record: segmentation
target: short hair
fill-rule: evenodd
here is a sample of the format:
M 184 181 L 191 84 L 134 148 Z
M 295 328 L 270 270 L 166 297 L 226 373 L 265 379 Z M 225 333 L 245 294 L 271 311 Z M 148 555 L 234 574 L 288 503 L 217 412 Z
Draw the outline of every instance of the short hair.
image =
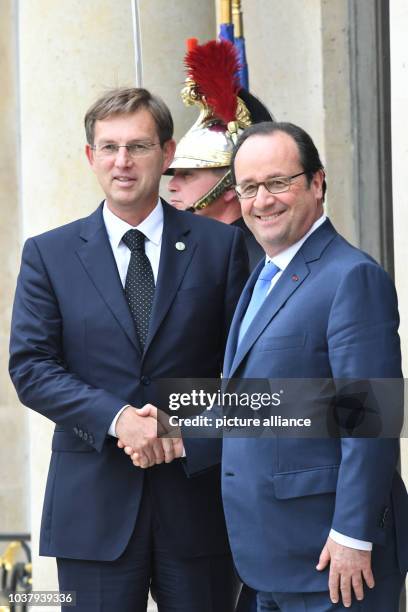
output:
M 234 148 L 231 159 L 231 167 L 233 182 L 236 183 L 236 178 L 234 168 L 235 159 L 238 151 L 244 142 L 252 136 L 261 135 L 270 135 L 276 132 L 282 132 L 287 134 L 292 137 L 296 144 L 299 152 L 299 158 L 309 186 L 315 173 L 320 170 L 324 170 L 318 151 L 312 139 L 308 133 L 300 127 L 294 124 L 287 122 L 262 122 L 250 126 L 240 135 Z M 324 177 L 322 189 L 323 189 L 323 201 L 325 196 L 327 185 Z
M 87 141 L 89 145 L 94 145 L 95 125 L 96 121 L 101 120 L 117 115 L 133 113 L 141 109 L 145 109 L 149 111 L 156 125 L 158 135 L 161 145 L 172 138 L 174 126 L 172 117 L 169 109 L 162 99 L 143 88 L 116 88 L 108 91 L 97 100 L 88 110 L 84 120 Z

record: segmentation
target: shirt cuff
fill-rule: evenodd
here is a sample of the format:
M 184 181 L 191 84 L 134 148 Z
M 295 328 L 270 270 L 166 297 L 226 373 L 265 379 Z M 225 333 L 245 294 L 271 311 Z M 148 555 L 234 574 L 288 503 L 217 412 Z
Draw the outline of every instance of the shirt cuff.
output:
M 108 433 L 110 435 L 113 437 L 118 437 L 116 433 L 116 424 L 118 419 L 121 414 L 125 409 L 131 405 L 127 404 L 120 409 L 114 418 L 109 428 Z
M 359 540 L 342 534 L 338 532 L 333 529 L 331 529 L 329 536 L 333 540 L 339 544 L 355 549 L 366 551 L 372 551 L 373 545 L 371 542 Z

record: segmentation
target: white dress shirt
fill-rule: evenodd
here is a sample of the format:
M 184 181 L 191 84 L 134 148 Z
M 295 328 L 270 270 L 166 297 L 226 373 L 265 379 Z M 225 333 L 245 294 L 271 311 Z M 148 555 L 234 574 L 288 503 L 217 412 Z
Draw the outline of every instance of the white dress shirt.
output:
M 113 252 L 123 287 L 125 286 L 126 276 L 131 254 L 130 250 L 122 241 L 122 237 L 128 230 L 137 229 L 146 236 L 145 247 L 145 252 L 151 264 L 155 282 L 156 283 L 157 279 L 161 249 L 163 226 L 163 209 L 160 199 L 156 206 L 144 221 L 135 227 L 132 226 L 115 215 L 108 207 L 105 200 L 103 211 L 103 217 L 111 247 Z
M 155 283 L 157 282 L 158 273 L 161 249 L 163 226 L 163 208 L 160 198 L 156 206 L 144 221 L 135 227 L 132 226 L 115 215 L 108 207 L 105 200 L 103 208 L 103 218 L 122 284 L 125 288 L 126 277 L 131 255 L 130 249 L 123 243 L 122 238 L 127 231 L 133 229 L 137 229 L 143 233 L 146 237 L 145 246 L 145 252 L 151 264 Z M 117 413 L 110 426 L 108 431 L 109 435 L 116 437 L 116 424 L 120 415 L 128 405 L 124 405 Z
M 306 234 L 298 241 L 272 258 L 266 255 L 266 263 L 272 261 L 277 267 L 281 270 L 272 278 L 270 287 L 268 293 L 270 292 L 281 276 L 286 268 L 304 243 L 315 230 L 323 224 L 327 217 L 324 214 L 318 218 Z

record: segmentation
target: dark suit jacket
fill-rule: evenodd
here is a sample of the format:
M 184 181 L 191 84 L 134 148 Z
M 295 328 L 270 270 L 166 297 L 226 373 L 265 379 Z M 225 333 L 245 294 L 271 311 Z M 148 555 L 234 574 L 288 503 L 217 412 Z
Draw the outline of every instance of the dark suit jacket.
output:
M 327 591 L 327 572 L 317 572 L 315 566 L 331 528 L 349 537 L 374 542 L 373 563 L 375 578 L 391 573 L 408 565 L 407 494 L 397 471 L 398 443 L 395 439 L 335 438 L 328 436 L 323 439 L 281 437 L 278 432 L 273 437 L 225 437 L 223 442 L 222 471 L 223 500 L 232 551 L 239 574 L 246 583 L 257 590 L 273 592 Z M 374 260 L 345 241 L 327 220 L 304 243 L 263 303 L 255 319 L 237 349 L 239 327 L 263 262 L 253 272 L 239 301 L 230 330 L 223 370 L 224 378 L 252 379 L 314 379 L 343 380 L 401 379 L 401 362 L 396 293 L 390 278 Z M 194 455 L 194 440 L 186 446 L 188 455 Z M 391 411 L 395 408 L 391 401 L 381 408 Z M 298 405 L 304 405 L 304 396 L 298 392 Z
M 251 272 L 254 269 L 261 259 L 265 259 L 265 253 L 263 249 L 245 223 L 242 217 L 241 217 L 235 221 L 230 225 L 238 227 L 244 232 L 245 242 L 247 248 L 249 259 L 249 267 Z
M 160 516 L 163 539 L 183 555 L 204 555 L 228 551 L 220 493 L 219 471 L 215 469 L 193 479 L 187 479 L 181 460 L 144 471 L 134 467 L 107 432 L 116 413 L 126 403 L 139 407 L 154 398 L 156 379 L 179 377 L 219 377 L 227 333 L 238 298 L 247 277 L 247 260 L 242 232 L 226 225 L 178 211 L 164 203 L 164 226 L 159 271 L 148 338 L 142 355 L 103 221 L 101 207 L 88 217 L 30 239 L 25 243 L 14 305 L 11 341 L 10 372 L 21 402 L 55 422 L 51 460 L 45 496 L 41 530 L 40 553 L 44 555 L 93 560 L 117 559 L 126 546 L 134 527 L 142 492 L 144 478 L 149 478 L 151 491 Z M 182 251 L 175 249 L 176 242 L 183 242 L 187 247 Z

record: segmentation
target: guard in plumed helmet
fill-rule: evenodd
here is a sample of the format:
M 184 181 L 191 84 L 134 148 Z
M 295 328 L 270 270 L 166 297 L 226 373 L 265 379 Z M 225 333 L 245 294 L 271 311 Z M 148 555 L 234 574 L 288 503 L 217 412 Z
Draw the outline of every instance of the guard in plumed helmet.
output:
M 189 39 L 185 63 L 187 71 L 187 79 L 181 94 L 185 105 L 197 105 L 200 111 L 198 119 L 178 143 L 174 159 L 167 173 L 173 175 L 168 186 L 171 195 L 170 203 L 177 208 L 189 210 L 203 216 L 208 216 L 225 223 L 237 225 L 244 230 L 251 270 L 263 255 L 263 251 L 242 220 L 240 205 L 232 184 L 231 172 L 229 168 L 233 146 L 239 134 L 249 125 L 263 121 L 273 121 L 271 114 L 260 101 L 246 90 L 240 87 L 238 75 L 239 64 L 235 47 L 231 42 L 225 40 L 217 41 L 213 40 L 199 46 L 196 39 Z

